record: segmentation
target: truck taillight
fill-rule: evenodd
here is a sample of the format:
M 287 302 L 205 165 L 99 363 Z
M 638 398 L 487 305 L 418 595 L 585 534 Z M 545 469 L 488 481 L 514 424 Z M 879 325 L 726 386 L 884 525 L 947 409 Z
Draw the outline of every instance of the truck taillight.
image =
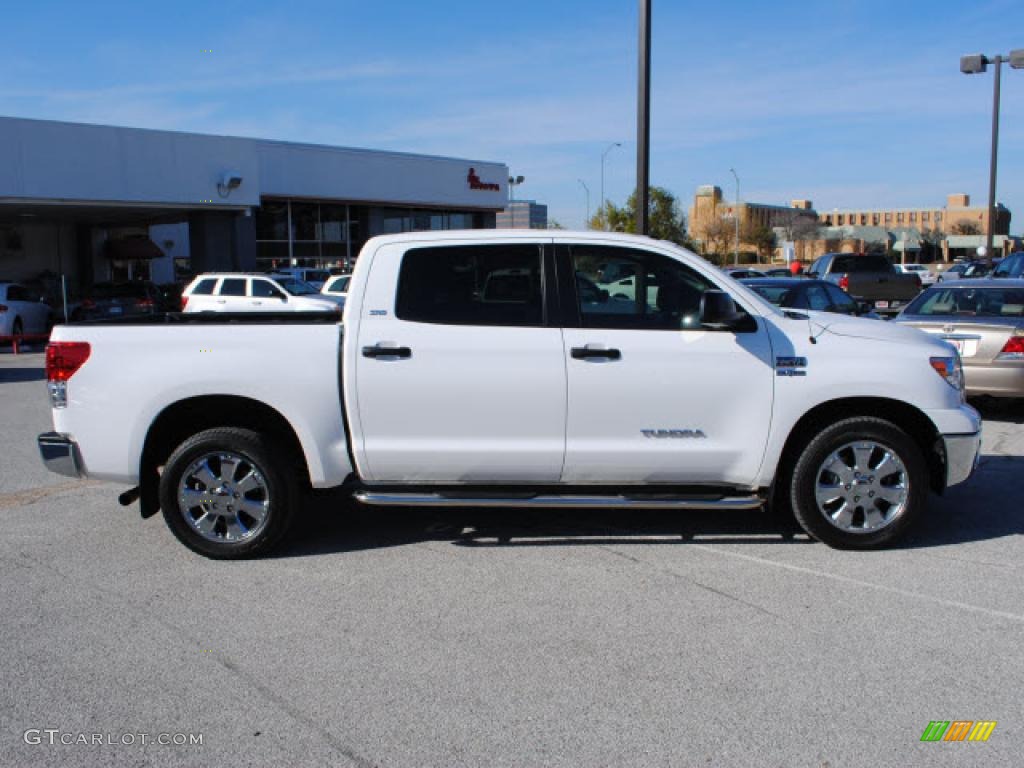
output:
M 1002 349 L 997 356 L 997 359 L 1024 360 L 1024 330 L 1018 328 L 1014 334 L 1007 341 Z
M 840 277 L 838 282 L 838 286 L 843 290 L 849 290 L 849 276 L 845 274 Z
M 2 313 L 8 311 L 8 307 L 5 305 L 0 304 L 0 313 Z
M 70 379 L 89 358 L 91 349 L 88 342 L 65 342 L 57 341 L 49 344 L 46 348 L 46 374 L 48 382 L 65 382 Z
M 154 300 L 147 298 L 135 300 L 135 306 L 138 308 L 150 308 L 154 307 Z

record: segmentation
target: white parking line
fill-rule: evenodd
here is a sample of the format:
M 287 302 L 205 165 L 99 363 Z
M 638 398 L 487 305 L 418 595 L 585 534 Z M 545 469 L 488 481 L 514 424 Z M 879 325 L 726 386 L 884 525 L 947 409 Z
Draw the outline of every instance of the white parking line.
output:
M 715 554 L 727 556 L 808 575 L 856 585 L 954 608 L 985 614 L 990 616 L 1024 623 L 1024 615 L 1001 611 L 912 591 L 875 583 L 855 578 L 813 569 L 722 549 L 718 547 L 698 544 L 687 545 Z

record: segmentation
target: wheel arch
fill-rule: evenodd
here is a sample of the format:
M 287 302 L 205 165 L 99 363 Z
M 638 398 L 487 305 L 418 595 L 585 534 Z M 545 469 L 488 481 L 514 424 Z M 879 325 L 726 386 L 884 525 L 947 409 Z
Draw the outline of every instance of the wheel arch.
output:
M 822 429 L 843 419 L 854 417 L 873 417 L 889 421 L 912 437 L 919 447 L 928 466 L 931 489 L 939 494 L 945 490 L 946 464 L 943 445 L 937 427 L 924 412 L 906 402 L 890 398 L 872 397 L 852 397 L 836 399 L 820 403 L 803 415 L 791 429 L 781 452 L 773 485 L 776 490 L 786 487 L 784 480 L 790 476 L 794 468 L 801 449 Z
M 292 459 L 296 471 L 304 486 L 308 487 L 310 483 L 309 467 L 299 439 L 289 421 L 277 410 L 263 402 L 242 396 L 228 395 L 205 395 L 180 400 L 163 409 L 150 426 L 144 441 L 139 470 L 142 517 L 147 518 L 159 512 L 159 475 L 158 470 L 177 446 L 190 436 L 207 429 L 218 427 L 246 428 L 276 437 L 279 445 Z

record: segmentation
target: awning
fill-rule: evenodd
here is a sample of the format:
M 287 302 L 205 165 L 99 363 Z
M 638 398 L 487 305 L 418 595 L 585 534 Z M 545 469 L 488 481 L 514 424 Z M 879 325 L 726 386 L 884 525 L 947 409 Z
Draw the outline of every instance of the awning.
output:
M 136 236 L 107 240 L 105 246 L 105 255 L 108 259 L 121 261 L 144 260 L 163 257 L 164 253 L 148 236 Z

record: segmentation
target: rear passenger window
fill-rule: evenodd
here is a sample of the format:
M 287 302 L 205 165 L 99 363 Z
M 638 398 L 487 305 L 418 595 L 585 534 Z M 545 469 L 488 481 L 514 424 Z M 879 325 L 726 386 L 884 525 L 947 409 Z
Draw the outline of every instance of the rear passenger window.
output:
M 7 300 L 12 301 L 29 301 L 26 290 L 20 286 L 14 285 L 9 285 L 7 292 Z
M 543 324 L 541 248 L 535 245 L 485 245 L 411 249 L 404 255 L 399 276 L 396 315 L 401 320 L 439 324 L 501 326 L 539 326 Z
M 220 288 L 219 295 L 224 296 L 246 296 L 246 280 L 239 278 L 229 278 L 223 280 Z
M 260 279 L 253 279 L 251 285 L 252 296 L 263 298 L 279 297 L 282 293 L 274 287 L 269 281 Z
M 191 295 L 212 295 L 215 286 L 217 281 L 216 278 L 207 278 L 200 281 L 192 290 Z

